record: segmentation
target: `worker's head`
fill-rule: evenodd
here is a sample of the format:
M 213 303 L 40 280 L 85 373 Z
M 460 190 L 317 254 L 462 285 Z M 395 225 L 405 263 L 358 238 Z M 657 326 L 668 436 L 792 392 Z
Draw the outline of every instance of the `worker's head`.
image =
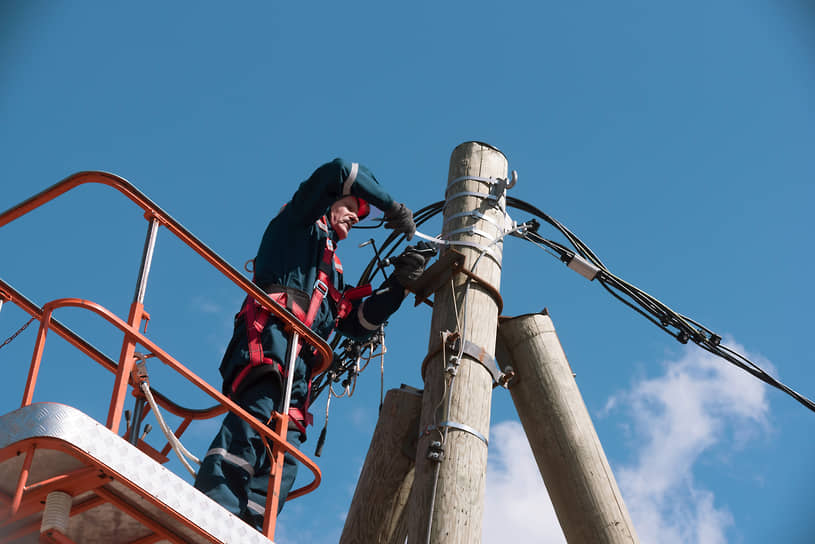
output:
M 328 217 L 332 228 L 337 234 L 340 240 L 345 239 L 353 226 L 368 215 L 370 208 L 369 204 L 365 200 L 349 195 L 338 200 L 331 206 Z

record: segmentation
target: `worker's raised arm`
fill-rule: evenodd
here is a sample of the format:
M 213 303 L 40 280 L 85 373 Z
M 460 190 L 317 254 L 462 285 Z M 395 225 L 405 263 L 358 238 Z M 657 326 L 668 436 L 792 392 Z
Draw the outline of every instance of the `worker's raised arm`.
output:
M 332 204 L 345 196 L 353 195 L 386 212 L 394 208 L 395 201 L 390 195 L 378 182 L 370 170 L 363 165 L 338 158 L 321 166 L 305 181 L 298 188 L 287 208 L 291 209 L 290 213 L 304 224 L 309 224 L 319 219 Z

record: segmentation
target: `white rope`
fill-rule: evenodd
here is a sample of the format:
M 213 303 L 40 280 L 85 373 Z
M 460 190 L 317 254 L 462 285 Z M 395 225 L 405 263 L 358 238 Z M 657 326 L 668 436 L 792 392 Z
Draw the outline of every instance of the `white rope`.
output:
M 384 366 L 385 354 L 387 350 L 385 343 L 385 339 L 384 330 L 380 329 L 379 337 L 381 346 L 380 357 L 380 411 L 384 403 Z
M 184 447 L 175 435 L 166 424 L 153 397 L 148 384 L 143 381 L 141 388 L 153 411 L 161 429 L 171 446 L 184 466 L 193 477 L 196 477 L 196 473 L 185 457 L 185 455 L 200 466 L 201 461 Z

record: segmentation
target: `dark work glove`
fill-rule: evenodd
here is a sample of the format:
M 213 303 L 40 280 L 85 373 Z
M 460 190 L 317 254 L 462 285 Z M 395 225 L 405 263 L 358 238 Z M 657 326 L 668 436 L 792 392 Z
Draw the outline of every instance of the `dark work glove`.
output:
M 391 208 L 385 212 L 384 217 L 386 221 L 385 228 L 392 229 L 396 232 L 405 234 L 408 240 L 411 240 L 416 230 L 416 226 L 413 220 L 413 212 L 402 203 L 394 202 Z
M 392 275 L 404 286 L 411 282 L 416 281 L 422 274 L 428 262 L 435 256 L 437 251 L 432 245 L 425 242 L 420 242 L 415 246 L 408 246 L 402 254 L 391 260 L 395 268 Z

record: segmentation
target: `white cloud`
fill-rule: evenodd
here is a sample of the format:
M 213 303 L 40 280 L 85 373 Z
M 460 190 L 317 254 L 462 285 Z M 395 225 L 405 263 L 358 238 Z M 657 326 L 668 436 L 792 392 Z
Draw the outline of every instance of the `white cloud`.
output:
M 491 428 L 482 537 L 484 543 L 503 542 L 544 542 L 551 543 L 566 542 L 524 432 L 520 424 L 512 420 L 496 424 Z
M 663 375 L 634 383 L 630 390 L 614 396 L 606 405 L 606 412 L 625 411 L 631 420 L 632 445 L 639 444 L 633 464 L 617 468 L 616 474 L 636 529 L 642 542 L 718 544 L 727 542 L 726 533 L 734 521 L 726 506 L 717 506 L 714 494 L 700 487 L 693 474 L 695 464 L 715 447 L 732 453 L 760 432 L 768 430 L 767 416 L 769 409 L 765 394 L 766 386 L 751 376 L 720 359 L 693 346 L 688 346 L 677 360 L 665 362 Z M 743 347 L 728 343 L 743 354 Z M 762 360 L 762 366 L 772 368 L 768 362 Z

